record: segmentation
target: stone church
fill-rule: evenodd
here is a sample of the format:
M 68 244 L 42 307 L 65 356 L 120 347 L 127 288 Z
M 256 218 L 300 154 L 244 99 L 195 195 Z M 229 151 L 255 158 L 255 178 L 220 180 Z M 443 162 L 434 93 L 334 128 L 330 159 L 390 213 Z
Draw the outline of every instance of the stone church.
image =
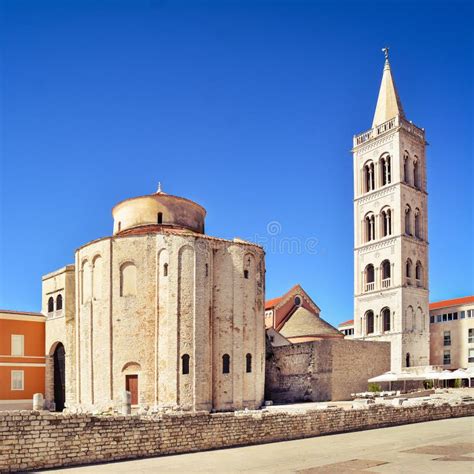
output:
M 113 235 L 90 242 L 76 250 L 74 263 L 43 277 L 42 306 L 46 319 L 46 402 L 58 409 L 80 407 L 86 410 L 105 410 L 118 406 L 124 389 L 131 392 L 132 406 L 153 409 L 210 410 L 253 409 L 262 406 L 264 391 L 265 337 L 264 312 L 264 250 L 259 246 L 237 239 L 229 241 L 204 234 L 206 210 L 198 204 L 187 199 L 166 194 L 159 188 L 157 193 L 125 200 L 117 204 L 112 211 L 114 222 Z
M 378 99 L 371 129 L 354 137 L 353 150 L 354 182 L 354 274 L 355 292 L 354 337 L 359 339 L 391 342 L 391 369 L 398 372 L 405 367 L 429 365 L 429 321 L 428 242 L 425 137 L 425 131 L 407 120 L 393 79 L 388 57 L 388 50 L 384 49 L 386 57 Z

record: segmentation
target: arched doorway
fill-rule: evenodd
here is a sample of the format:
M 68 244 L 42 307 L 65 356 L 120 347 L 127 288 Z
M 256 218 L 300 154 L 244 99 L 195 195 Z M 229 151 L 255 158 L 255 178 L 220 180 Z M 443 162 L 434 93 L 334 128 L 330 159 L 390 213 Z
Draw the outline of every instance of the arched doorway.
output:
M 53 356 L 54 378 L 54 393 L 55 411 L 63 411 L 65 403 L 65 351 L 64 347 L 62 343 L 58 343 L 55 349 Z

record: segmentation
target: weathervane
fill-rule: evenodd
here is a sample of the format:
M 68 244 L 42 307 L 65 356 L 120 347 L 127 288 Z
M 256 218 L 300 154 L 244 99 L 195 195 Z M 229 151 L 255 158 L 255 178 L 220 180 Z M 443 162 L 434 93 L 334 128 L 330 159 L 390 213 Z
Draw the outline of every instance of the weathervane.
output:
M 382 49 L 381 51 L 385 54 L 385 58 L 388 62 L 389 54 L 389 48 L 388 46 L 383 48 Z

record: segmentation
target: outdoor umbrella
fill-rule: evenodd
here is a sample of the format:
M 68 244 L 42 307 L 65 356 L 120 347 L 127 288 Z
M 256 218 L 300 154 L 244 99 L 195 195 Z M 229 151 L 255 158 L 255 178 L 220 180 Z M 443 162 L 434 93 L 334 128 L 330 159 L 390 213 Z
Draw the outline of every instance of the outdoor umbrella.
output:
M 391 382 L 396 381 L 398 380 L 397 376 L 398 374 L 397 373 L 389 371 L 385 373 L 375 377 L 368 379 L 368 382 L 373 383 L 384 382 L 388 382 L 389 384 L 389 390 L 391 390 Z

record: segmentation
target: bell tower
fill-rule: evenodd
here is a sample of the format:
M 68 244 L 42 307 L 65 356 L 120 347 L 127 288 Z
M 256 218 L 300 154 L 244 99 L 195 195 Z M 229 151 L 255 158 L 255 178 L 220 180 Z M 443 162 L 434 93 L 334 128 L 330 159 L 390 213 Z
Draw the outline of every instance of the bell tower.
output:
M 392 75 L 388 54 L 388 48 L 384 48 L 385 61 L 380 89 L 371 129 L 353 137 L 354 201 L 354 282 L 355 305 L 354 324 L 355 338 L 367 340 L 391 342 L 391 369 L 397 372 L 406 367 L 429 365 L 429 307 L 428 254 L 425 131 L 406 119 Z

